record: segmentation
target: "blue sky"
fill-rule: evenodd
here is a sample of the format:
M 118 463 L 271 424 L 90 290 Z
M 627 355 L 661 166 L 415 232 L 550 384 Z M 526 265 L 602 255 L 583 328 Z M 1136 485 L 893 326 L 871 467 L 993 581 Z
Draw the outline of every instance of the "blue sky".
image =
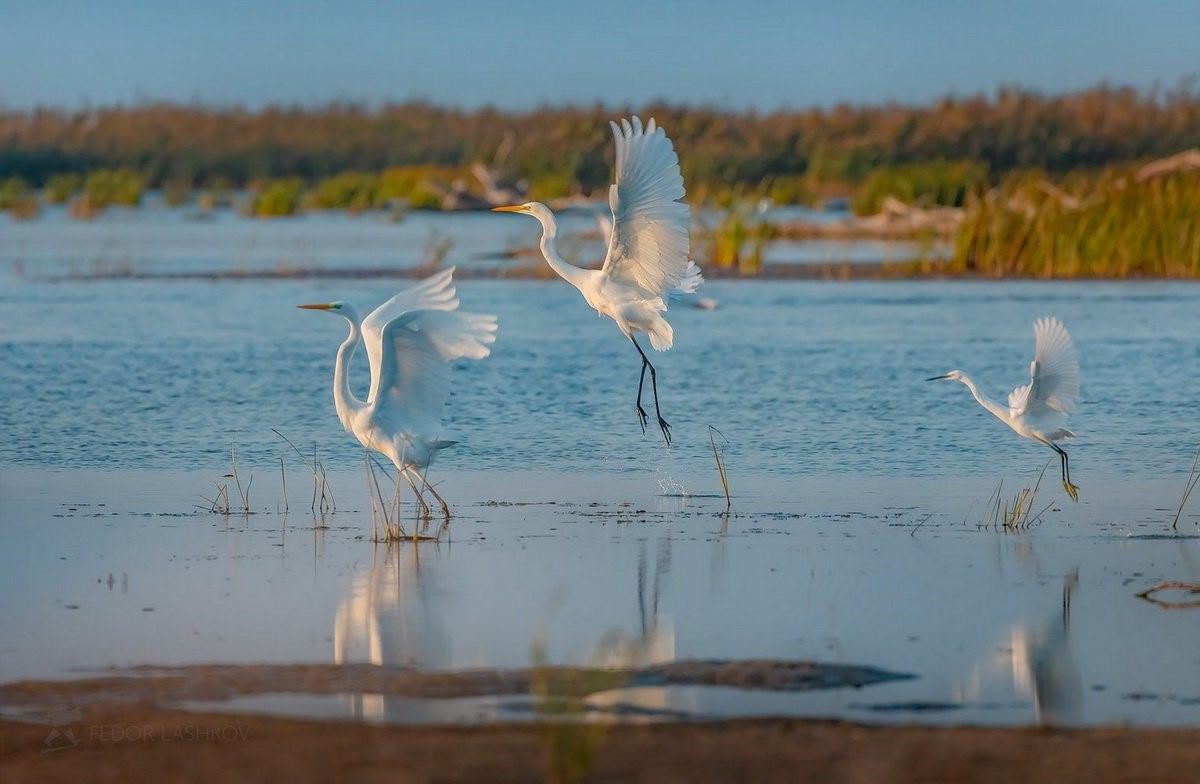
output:
M 1059 92 L 1102 82 L 1175 87 L 1181 78 L 1200 73 L 1200 0 L 1125 2 L 1086 0 L 982 2 L 827 0 L 820 2 L 694 2 L 607 0 L 589 3 L 507 0 L 444 2 L 280 2 L 273 0 L 20 2 L 0 0 L 0 103 L 9 107 L 98 105 L 161 99 L 225 104 L 308 103 L 342 100 L 370 102 L 423 98 L 452 105 L 527 108 L 543 103 L 639 103 L 655 99 L 759 109 L 892 100 L 920 102 L 948 94 L 988 91 L 1006 83 Z

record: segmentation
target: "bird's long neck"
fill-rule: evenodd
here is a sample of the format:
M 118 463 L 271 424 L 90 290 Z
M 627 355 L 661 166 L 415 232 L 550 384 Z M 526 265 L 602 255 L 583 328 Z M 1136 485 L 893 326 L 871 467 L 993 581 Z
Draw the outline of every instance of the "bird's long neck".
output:
M 567 262 L 559 255 L 556 244 L 556 238 L 558 229 L 556 220 L 553 215 L 547 211 L 546 215 L 535 215 L 542 227 L 542 235 L 540 241 L 540 248 L 549 266 L 562 278 L 576 287 L 580 287 L 584 277 L 585 271 Z
M 958 380 L 966 386 L 980 405 L 998 418 L 1007 422 L 1009 417 L 1009 411 L 1007 407 L 999 404 L 991 399 L 979 390 L 976 384 L 969 376 L 962 374 Z
M 350 386 L 349 375 L 349 364 L 355 350 L 361 340 L 361 331 L 358 318 L 346 316 L 350 326 L 349 335 L 340 346 L 336 356 L 334 372 L 334 401 L 338 417 L 346 429 L 350 431 L 353 415 L 363 408 L 364 404 L 354 396 Z

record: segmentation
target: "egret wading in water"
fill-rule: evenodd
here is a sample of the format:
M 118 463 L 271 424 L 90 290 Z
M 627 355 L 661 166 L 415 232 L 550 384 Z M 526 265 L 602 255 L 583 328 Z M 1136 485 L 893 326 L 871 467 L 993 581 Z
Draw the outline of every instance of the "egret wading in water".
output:
M 496 316 L 461 312 L 453 281 L 454 268 L 449 268 L 392 297 L 361 320 L 353 304 L 342 302 L 298 305 L 304 309 L 325 311 L 341 316 L 349 322 L 349 334 L 337 351 L 334 372 L 334 403 L 340 423 L 367 449 L 384 455 L 410 484 L 423 507 L 420 486 L 429 491 L 440 504 L 447 519 L 450 513 L 446 501 L 426 482 L 424 475 L 437 452 L 456 443 L 443 432 L 442 413 L 451 384 L 450 362 L 462 358 L 481 359 L 489 355 L 497 328 Z M 360 342 L 364 343 L 372 377 L 367 400 L 357 399 L 349 384 L 349 363 Z
M 651 119 L 645 128 L 637 116 L 611 125 L 616 144 L 615 183 L 608 189 L 612 220 L 606 259 L 599 270 L 577 268 L 562 259 L 556 247 L 557 223 L 553 212 L 539 201 L 497 208 L 493 211 L 527 214 L 538 220 L 542 228 L 540 246 L 547 263 L 558 275 L 578 289 L 587 303 L 602 317 L 607 315 L 636 348 L 642 362 L 635 409 L 644 434 L 649 419 L 641 403 L 645 376 L 649 368 L 658 424 L 668 446 L 671 442 L 670 426 L 660 411 L 655 369 L 635 336 L 645 332 L 653 349 L 664 352 L 673 346 L 673 329 L 663 316 L 667 309 L 667 297 L 673 290 L 692 294 L 704 280 L 698 267 L 689 258 L 690 208 L 680 200 L 686 195 L 677 156 L 665 132 Z
M 995 402 L 979 391 L 974 381 L 963 372 L 956 370 L 926 380 L 957 380 L 967 387 L 980 405 L 1007 425 L 1020 436 L 1039 442 L 1054 450 L 1060 457 L 1063 487 L 1072 500 L 1078 501 L 1078 487 L 1070 481 L 1069 456 L 1056 442 L 1076 435 L 1065 427 L 1067 415 L 1074 411 L 1079 394 L 1080 371 L 1077 353 L 1068 331 L 1055 317 L 1037 319 L 1034 325 L 1035 341 L 1035 356 L 1030 366 L 1030 383 L 1014 388 L 1009 394 L 1007 406 Z

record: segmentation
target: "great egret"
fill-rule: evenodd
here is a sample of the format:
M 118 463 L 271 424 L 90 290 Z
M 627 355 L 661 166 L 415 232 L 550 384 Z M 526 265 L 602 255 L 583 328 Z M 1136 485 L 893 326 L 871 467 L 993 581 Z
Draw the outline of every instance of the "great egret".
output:
M 668 446 L 671 442 L 670 426 L 660 413 L 655 370 L 636 339 L 636 333 L 646 333 L 654 350 L 667 351 L 673 344 L 673 329 L 663 316 L 667 309 L 667 295 L 674 290 L 692 294 L 704 280 L 698 267 L 689 258 L 690 208 L 680 201 L 686 193 L 673 144 L 652 118 L 644 128 L 637 116 L 611 125 L 616 145 L 616 180 L 609 190 L 612 225 L 605 262 L 599 270 L 577 268 L 563 260 L 556 249 L 557 224 L 553 212 L 539 201 L 496 208 L 492 211 L 524 213 L 537 219 L 542 226 L 541 249 L 550 268 L 580 291 L 586 302 L 601 315 L 610 317 L 636 348 L 643 362 L 635 407 L 644 434 L 648 418 L 640 402 L 647 368 L 650 372 L 658 423 Z
M 418 482 L 433 494 L 448 519 L 450 510 L 444 499 L 424 481 L 424 474 L 437 452 L 456 443 L 444 434 L 441 419 L 450 384 L 450 362 L 460 358 L 481 359 L 489 355 L 497 327 L 496 316 L 461 312 L 453 281 L 454 268 L 449 268 L 392 297 L 361 320 L 353 304 L 342 302 L 298 305 L 304 309 L 325 311 L 344 317 L 350 324 L 349 334 L 338 350 L 334 370 L 334 403 L 340 423 L 367 449 L 384 454 L 417 491 Z M 350 389 L 348 368 L 359 342 L 364 342 L 371 372 L 371 387 L 366 401 L 359 400 Z
M 1035 357 L 1030 366 L 1030 383 L 1016 387 L 1009 393 L 1007 407 L 995 402 L 979 391 L 974 381 L 963 372 L 956 370 L 926 380 L 957 380 L 967 387 L 980 405 L 1007 425 L 1020 436 L 1037 441 L 1053 449 L 1060 457 L 1063 487 L 1072 500 L 1078 501 L 1078 487 L 1070 481 L 1068 453 L 1057 445 L 1057 441 L 1076 435 L 1064 426 L 1068 414 L 1074 411 L 1079 393 L 1080 375 L 1078 356 L 1068 331 L 1055 317 L 1037 319 L 1034 325 L 1035 341 Z

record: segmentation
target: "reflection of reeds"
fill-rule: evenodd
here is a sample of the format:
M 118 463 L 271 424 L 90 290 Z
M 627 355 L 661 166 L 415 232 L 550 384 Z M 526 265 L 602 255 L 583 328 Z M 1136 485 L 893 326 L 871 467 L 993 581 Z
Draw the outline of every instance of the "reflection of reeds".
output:
M 1003 479 L 999 482 L 995 491 L 990 495 L 987 507 L 989 514 L 981 523 L 981 527 L 1010 531 L 1025 530 L 1037 524 L 1046 511 L 1054 504 L 1052 502 L 1043 507 L 1035 516 L 1031 517 L 1037 493 L 1049 464 L 1048 460 L 1033 487 L 1022 488 L 1010 502 L 1003 497 Z
M 1200 447 L 1198 447 L 1192 466 L 1189 471 L 1188 478 L 1185 484 L 1185 489 L 1183 493 L 1176 513 L 1172 523 L 1172 529 L 1177 530 L 1180 517 L 1185 506 L 1192 492 L 1200 481 Z

